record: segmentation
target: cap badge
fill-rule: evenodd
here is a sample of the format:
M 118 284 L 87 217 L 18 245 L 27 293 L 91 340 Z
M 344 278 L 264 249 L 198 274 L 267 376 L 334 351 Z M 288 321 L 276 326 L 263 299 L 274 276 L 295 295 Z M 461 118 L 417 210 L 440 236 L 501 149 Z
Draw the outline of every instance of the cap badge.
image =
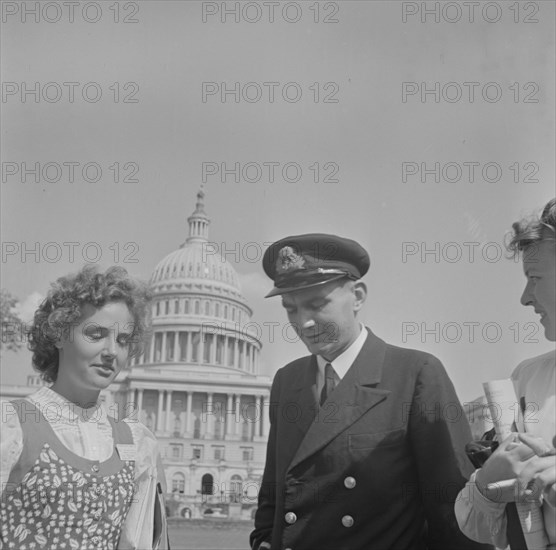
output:
M 287 246 L 280 249 L 279 254 L 278 260 L 276 264 L 276 270 L 277 274 L 280 274 L 291 271 L 304 268 L 305 264 L 305 259 L 300 255 L 296 253 L 292 247 Z

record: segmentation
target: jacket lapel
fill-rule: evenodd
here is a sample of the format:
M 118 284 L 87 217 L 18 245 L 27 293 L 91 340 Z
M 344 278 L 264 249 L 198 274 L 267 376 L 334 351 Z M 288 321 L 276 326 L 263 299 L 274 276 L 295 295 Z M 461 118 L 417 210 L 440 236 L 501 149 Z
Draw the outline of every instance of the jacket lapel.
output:
M 309 423 L 301 422 L 299 427 L 306 432 L 289 466 L 289 470 L 321 449 L 357 420 L 370 409 L 385 399 L 391 392 L 374 387 L 380 382 L 386 349 L 386 344 L 368 329 L 368 334 L 365 343 L 355 361 L 339 384 L 324 404 L 318 418 L 311 418 Z M 313 355 L 312 362 L 316 370 L 316 359 Z M 313 391 L 313 402 L 316 397 L 316 385 Z M 299 389 L 298 397 L 302 395 L 303 390 Z
M 307 358 L 307 363 L 298 371 L 298 375 L 291 383 L 291 389 L 288 398 L 288 402 L 284 404 L 284 407 L 281 414 L 286 421 L 292 428 L 290 435 L 293 439 L 287 443 L 297 447 L 313 422 L 319 407 L 317 397 L 317 374 L 318 368 L 315 355 Z

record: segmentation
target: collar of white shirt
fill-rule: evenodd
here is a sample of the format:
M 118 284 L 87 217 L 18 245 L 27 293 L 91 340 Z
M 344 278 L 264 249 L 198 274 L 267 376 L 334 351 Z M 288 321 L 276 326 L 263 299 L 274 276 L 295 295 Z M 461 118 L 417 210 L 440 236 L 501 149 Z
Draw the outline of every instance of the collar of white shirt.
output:
M 358 336 L 348 349 L 347 349 L 331 363 L 335 371 L 336 383 L 342 380 L 360 352 L 366 340 L 368 334 L 366 328 L 362 325 L 360 325 L 360 332 Z M 317 386 L 319 390 L 323 387 L 325 378 L 324 373 L 325 366 L 329 361 L 320 356 L 317 356 L 318 370 Z
M 108 423 L 107 414 L 103 406 L 98 402 L 92 407 L 85 409 L 67 400 L 62 396 L 51 389 L 47 387 L 43 387 L 29 397 L 38 406 L 42 414 L 51 422 L 61 422 L 67 424 L 73 424 L 83 422 L 104 423 Z

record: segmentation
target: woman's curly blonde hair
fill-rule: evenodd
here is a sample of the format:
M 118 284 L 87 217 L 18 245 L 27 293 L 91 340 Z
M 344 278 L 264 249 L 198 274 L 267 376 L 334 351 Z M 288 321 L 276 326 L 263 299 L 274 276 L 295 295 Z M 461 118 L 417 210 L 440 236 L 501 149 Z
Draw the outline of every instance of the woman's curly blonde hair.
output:
M 56 343 L 62 338 L 68 335 L 72 326 L 79 324 L 82 314 L 82 307 L 87 303 L 99 309 L 109 302 L 122 302 L 127 305 L 133 318 L 133 330 L 129 345 L 129 357 L 137 356 L 143 352 L 146 340 L 150 335 L 150 302 L 152 298 L 151 292 L 146 284 L 130 276 L 126 269 L 114 265 L 101 274 L 95 265 L 87 265 L 78 272 L 59 278 L 52 284 L 47 296 L 36 311 L 31 325 L 28 330 L 28 347 L 33 353 L 32 361 L 35 369 L 40 372 L 43 379 L 48 382 L 53 382 L 57 379 L 59 357 Z
M 556 198 L 549 201 L 544 208 L 540 217 L 536 216 L 522 219 L 512 224 L 512 233 L 510 233 L 508 242 L 506 246 L 508 250 L 514 257 L 531 245 L 538 245 L 541 241 L 550 240 L 554 241 L 556 238 Z

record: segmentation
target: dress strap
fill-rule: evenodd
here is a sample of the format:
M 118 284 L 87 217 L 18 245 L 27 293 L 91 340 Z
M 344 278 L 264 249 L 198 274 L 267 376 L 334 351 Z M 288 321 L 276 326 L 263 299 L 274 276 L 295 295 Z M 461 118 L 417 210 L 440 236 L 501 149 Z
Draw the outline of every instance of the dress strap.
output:
M 112 427 L 114 442 L 116 444 L 133 444 L 134 442 L 132 432 L 130 427 L 123 419 L 118 421 L 111 416 L 107 416 L 108 419 Z
M 23 477 L 32 467 L 37 457 L 47 442 L 52 442 L 56 436 L 50 425 L 41 413 L 37 406 L 24 398 L 10 401 L 18 416 L 22 432 L 23 440 L 23 450 L 18 460 L 10 472 L 9 478 L 4 494 L 7 495 L 14 490 Z
M 32 402 L 26 399 L 17 399 L 10 402 L 15 408 L 22 430 L 24 447 L 26 444 L 28 449 L 40 450 L 46 442 L 56 441 L 57 437 L 48 421 L 38 407 Z

